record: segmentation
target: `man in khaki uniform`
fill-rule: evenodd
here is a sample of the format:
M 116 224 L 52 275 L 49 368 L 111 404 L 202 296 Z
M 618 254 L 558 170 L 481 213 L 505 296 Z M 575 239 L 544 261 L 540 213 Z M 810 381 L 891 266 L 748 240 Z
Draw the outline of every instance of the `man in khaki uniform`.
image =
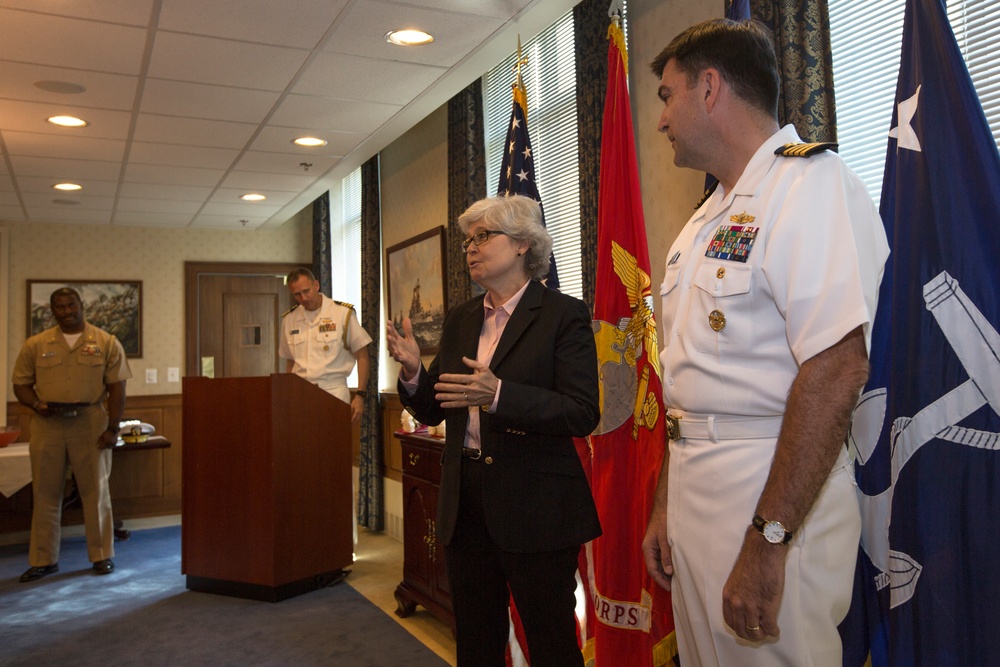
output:
M 33 510 L 28 569 L 20 577 L 21 582 L 32 581 L 58 571 L 62 502 L 67 463 L 72 466 L 83 505 L 88 555 L 96 574 L 108 574 L 114 570 L 113 521 L 108 482 L 112 459 L 112 448 L 116 443 L 126 400 L 125 385 L 131 374 L 124 350 L 116 337 L 86 322 L 79 293 L 70 288 L 60 288 L 51 294 L 50 306 L 58 325 L 28 339 L 16 360 L 12 379 L 17 400 L 37 413 L 31 424 L 30 452 L 33 489 Z

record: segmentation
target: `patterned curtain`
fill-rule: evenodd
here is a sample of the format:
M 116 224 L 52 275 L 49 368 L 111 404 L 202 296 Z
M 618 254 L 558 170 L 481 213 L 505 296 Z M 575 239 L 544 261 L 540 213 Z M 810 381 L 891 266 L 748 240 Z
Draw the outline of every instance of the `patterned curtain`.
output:
M 584 0 L 574 7 L 574 34 L 576 57 L 576 91 L 580 187 L 581 265 L 583 280 L 583 299 L 593 310 L 597 262 L 597 226 L 601 136 L 608 73 L 607 69 L 608 49 L 607 33 L 610 20 L 608 14 L 608 0 Z
M 321 292 L 327 295 L 332 295 L 331 245 L 330 212 L 329 193 L 325 192 L 313 202 L 312 249 L 312 271 L 320 284 Z
M 358 501 L 357 506 L 358 525 L 381 532 L 384 525 L 383 464 L 383 441 L 381 431 L 381 408 L 378 387 L 380 349 L 379 348 L 380 313 L 378 307 L 367 307 L 363 309 L 361 326 L 374 338 L 369 346 L 370 358 L 370 371 L 366 390 L 367 396 L 361 422 Z M 362 259 L 361 275 L 363 304 L 379 304 L 381 289 L 381 237 L 379 159 L 378 154 L 362 165 L 361 180 L 361 237 Z
M 446 307 L 450 308 L 467 300 L 473 295 L 473 284 L 469 276 L 465 260 L 465 254 L 459 242 L 462 236 L 457 224 L 457 219 L 470 205 L 486 196 L 486 178 L 482 82 L 480 78 L 476 80 L 448 101 L 448 219 L 446 238 L 447 257 L 446 261 L 447 281 Z
M 837 141 L 837 136 L 829 20 L 827 0 L 750 0 L 751 16 L 767 24 L 774 34 L 782 85 L 779 101 L 778 116 L 780 124 L 793 123 L 805 142 Z

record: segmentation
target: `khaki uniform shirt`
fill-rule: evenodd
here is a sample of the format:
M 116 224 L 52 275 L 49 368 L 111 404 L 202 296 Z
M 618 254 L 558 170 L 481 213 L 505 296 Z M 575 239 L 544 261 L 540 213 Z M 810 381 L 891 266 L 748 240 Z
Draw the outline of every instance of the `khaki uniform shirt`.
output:
M 116 337 L 89 323 L 85 323 L 85 329 L 71 349 L 60 329 L 56 326 L 29 338 L 24 345 L 15 363 L 12 384 L 33 386 L 40 399 L 46 402 L 77 403 L 95 404 L 103 401 L 107 394 L 107 385 L 127 380 L 132 376 L 123 347 Z

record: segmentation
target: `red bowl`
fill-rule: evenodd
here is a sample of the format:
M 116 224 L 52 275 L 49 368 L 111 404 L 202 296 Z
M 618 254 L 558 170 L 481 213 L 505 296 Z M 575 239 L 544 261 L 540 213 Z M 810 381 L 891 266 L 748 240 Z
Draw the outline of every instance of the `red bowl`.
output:
M 17 440 L 21 433 L 19 429 L 8 427 L 0 427 L 0 448 L 5 447 Z

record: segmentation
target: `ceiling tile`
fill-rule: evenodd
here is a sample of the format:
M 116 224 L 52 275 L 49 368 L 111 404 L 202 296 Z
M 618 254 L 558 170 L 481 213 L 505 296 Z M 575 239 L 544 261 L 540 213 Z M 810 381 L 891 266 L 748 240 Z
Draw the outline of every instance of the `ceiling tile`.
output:
M 315 176 L 324 172 L 338 162 L 338 158 L 334 157 L 292 155 L 292 154 L 249 151 L 244 153 L 233 168 L 240 171 L 280 174 L 308 175 Z
M 305 189 L 314 182 L 319 174 L 289 175 L 243 171 L 233 171 L 227 175 L 220 185 L 220 192 L 227 188 L 239 191 L 237 197 L 248 192 L 259 192 L 268 196 L 282 194 L 297 193 Z
M 501 27 L 504 21 L 485 17 L 426 9 L 412 5 L 402 5 L 374 0 L 353 4 L 322 46 L 325 51 L 358 55 L 380 59 L 430 64 L 447 67 L 453 66 Z M 435 42 L 417 47 L 402 47 L 390 44 L 383 39 L 387 31 L 394 28 L 417 28 L 435 36 Z
M 311 53 L 306 50 L 165 32 L 157 36 L 149 69 L 149 77 L 281 92 L 286 88 Z
M 0 98 L 0 131 L 19 131 L 40 133 L 63 136 L 68 138 L 79 137 L 114 139 L 127 139 L 130 117 L 129 112 L 100 109 L 90 109 L 69 104 L 62 105 L 20 101 Z M 90 123 L 86 127 L 72 128 L 58 126 L 48 122 L 48 118 L 56 115 L 74 115 Z
M 363 100 L 399 105 L 405 104 L 418 95 L 446 72 L 447 68 L 404 62 L 383 60 L 333 53 L 319 53 L 289 92 L 300 94 Z
M 25 193 L 23 197 L 26 206 L 30 212 L 43 208 L 62 207 L 71 208 L 75 210 L 96 210 L 110 213 L 114 205 L 114 196 L 98 196 L 83 194 L 79 192 L 66 193 L 55 191 L 48 193 Z M 75 202 L 75 204 L 58 204 L 57 201 L 64 202 Z
M 0 88 L 5 98 L 44 103 L 56 106 L 72 105 L 81 109 L 90 108 L 116 109 L 126 111 L 132 110 L 135 99 L 135 93 L 138 77 L 80 70 L 67 70 L 62 68 L 5 61 L 0 61 Z M 41 81 L 56 81 L 80 85 L 86 89 L 77 94 L 49 92 L 38 87 L 34 84 Z
M 133 142 L 128 158 L 130 164 L 202 167 L 220 169 L 229 169 L 239 154 L 239 150 L 233 149 L 193 146 L 185 146 L 159 143 Z
M 205 187 L 213 187 L 225 175 L 225 170 L 167 166 L 128 164 L 126 169 L 124 181 L 135 183 L 147 183 L 177 185 L 191 185 Z
M 297 95 L 288 95 L 280 104 L 271 118 L 272 124 L 298 127 L 319 126 L 335 127 L 339 130 L 367 135 L 379 127 L 400 110 L 400 106 L 375 103 L 364 103 L 359 101 Z
M 213 193 L 215 187 L 206 187 L 142 183 L 126 183 L 121 184 L 120 196 L 124 197 L 148 199 L 160 199 L 167 200 L 203 202 Z
M 272 0 L 172 0 L 161 9 L 159 25 L 162 29 L 219 37 L 310 49 L 315 47 L 333 21 L 335 21 L 348 0 L 283 0 L 279 3 Z
M 70 180 L 86 185 L 89 180 L 106 181 L 115 181 L 119 178 L 121 167 L 120 163 L 89 160 L 55 159 L 19 156 L 11 157 L 17 179 L 23 176 L 49 177 L 54 175 L 54 180 Z
M 17 206 L 13 206 L 5 205 L 5 203 L 0 203 L 0 220 L 10 222 L 19 222 L 26 219 L 21 208 Z
M 259 203 L 258 204 L 242 203 L 208 203 L 204 207 L 199 215 L 199 219 L 202 215 L 208 216 L 217 215 L 227 215 L 231 216 L 235 219 L 252 218 L 266 218 L 271 216 L 281 208 L 280 206 L 271 206 Z
M 140 109 L 145 112 L 188 117 L 259 124 L 272 108 L 279 97 L 279 93 L 156 79 L 148 79 Z
M 104 0 L 84 2 L 66 2 L 66 0 L 3 0 L 3 6 L 10 8 L 22 9 L 46 14 L 91 19 L 99 21 L 137 26 L 147 26 L 150 20 L 153 0 Z
M 257 124 L 178 117 L 143 113 L 138 116 L 134 137 L 134 141 L 166 143 L 241 149 L 249 142 L 257 126 Z
M 271 125 L 262 129 L 249 147 L 256 151 L 276 152 L 293 154 L 303 158 L 310 158 L 315 156 L 326 157 L 341 157 L 349 152 L 365 139 L 366 135 L 359 133 L 340 132 L 331 130 L 318 130 Z M 310 148 L 302 147 L 292 143 L 294 139 L 302 136 L 310 136 L 323 139 L 329 142 L 325 146 Z
M 122 161 L 126 142 L 119 140 L 94 138 L 82 136 L 67 137 L 54 134 L 46 134 L 25 132 L 5 131 L 4 138 L 10 155 L 62 159 L 91 159 L 103 161 Z
M 0 8 L 0 60 L 30 63 L 131 75 L 139 75 L 147 34 L 147 29 Z M 105 48 L 111 44 L 115 48 Z
M 181 214 L 188 214 L 188 220 L 198 211 L 201 205 L 199 202 L 180 202 L 171 200 L 155 199 L 135 199 L 123 197 L 119 199 L 116 211 L 116 221 L 119 214 L 125 212 L 145 212 L 168 213 L 173 212 Z
M 232 229 L 275 228 L 440 105 L 488 66 L 496 53 L 513 51 L 515 28 L 526 38 L 574 6 L 572 0 L 192 0 L 0 0 L 0 195 L 0 220 L 39 220 L 123 225 L 210 226 Z M 436 37 L 432 45 L 404 50 L 384 43 L 385 31 L 404 24 L 425 28 Z M 91 125 L 78 129 L 58 128 L 44 119 L 62 113 L 84 117 Z M 304 135 L 318 136 L 330 142 L 317 150 L 297 147 L 290 141 Z M 52 183 L 71 180 L 85 187 L 75 195 L 51 191 Z M 237 196 L 258 189 L 270 197 L 263 205 L 245 204 Z M 53 197 L 82 202 L 76 206 L 51 204 Z M 21 206 L 27 197 L 32 203 L 27 215 Z M 510 46 L 487 43 L 499 36 Z
M 52 185 L 62 181 L 48 177 L 22 176 L 17 179 L 21 193 L 47 193 L 53 196 L 72 196 L 72 191 L 68 193 L 53 189 Z M 83 186 L 82 194 L 112 197 L 116 195 L 118 187 L 117 180 L 99 181 L 89 179 L 84 183 L 77 183 Z

